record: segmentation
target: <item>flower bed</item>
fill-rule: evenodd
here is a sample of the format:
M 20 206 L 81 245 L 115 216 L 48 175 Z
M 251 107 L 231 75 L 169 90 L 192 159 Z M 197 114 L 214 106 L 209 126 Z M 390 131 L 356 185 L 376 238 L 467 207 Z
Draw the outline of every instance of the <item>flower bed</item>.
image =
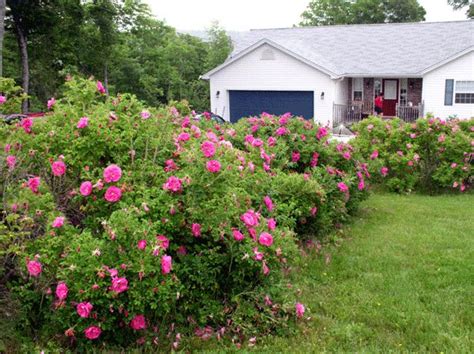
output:
M 191 116 L 182 116 L 176 108 L 154 109 L 145 107 L 130 94 L 106 98 L 100 85 L 90 80 L 69 79 L 64 98 L 49 100 L 50 116 L 33 121 L 26 119 L 12 127 L 5 127 L 4 159 L 1 183 L 6 211 L 3 224 L 8 236 L 2 239 L 2 255 L 7 265 L 5 272 L 11 296 L 25 314 L 17 321 L 17 329 L 23 333 L 74 348 L 127 346 L 136 343 L 152 347 L 158 345 L 179 348 L 183 337 L 192 333 L 204 339 L 227 337 L 237 344 L 251 337 L 286 328 L 304 315 L 305 309 L 288 285 L 287 275 L 298 256 L 298 238 L 310 231 L 322 237 L 346 220 L 349 214 L 366 195 L 367 167 L 353 159 L 351 145 L 328 143 L 325 129 L 298 118 L 265 116 L 243 122 L 234 127 L 217 125 L 210 121 L 194 121 Z

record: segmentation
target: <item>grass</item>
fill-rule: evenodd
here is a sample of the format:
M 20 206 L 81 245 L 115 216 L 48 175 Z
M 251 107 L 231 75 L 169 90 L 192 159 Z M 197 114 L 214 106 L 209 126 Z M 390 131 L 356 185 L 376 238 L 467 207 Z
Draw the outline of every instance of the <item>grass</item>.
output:
M 340 352 L 474 352 L 474 195 L 448 196 L 403 196 L 386 194 L 373 196 L 365 202 L 358 217 L 344 233 L 349 236 L 339 245 L 324 249 L 322 257 L 306 257 L 296 283 L 303 291 L 302 301 L 310 310 L 311 319 L 299 335 L 289 338 L 269 337 L 254 349 L 259 352 L 319 352 L 323 351 Z M 329 253 L 331 260 L 327 265 L 325 259 Z

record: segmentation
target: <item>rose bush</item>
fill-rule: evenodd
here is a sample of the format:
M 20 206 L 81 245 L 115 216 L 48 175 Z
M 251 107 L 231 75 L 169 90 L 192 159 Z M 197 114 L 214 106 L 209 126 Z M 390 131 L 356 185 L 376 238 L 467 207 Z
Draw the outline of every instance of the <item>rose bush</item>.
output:
M 352 158 L 352 145 L 328 142 L 326 129 L 298 118 L 264 116 L 243 121 L 235 126 L 218 125 L 209 120 L 195 121 L 191 115 L 185 117 L 176 107 L 156 109 L 145 107 L 131 95 L 107 97 L 93 80 L 68 79 L 64 98 L 50 100 L 51 113 L 46 118 L 2 128 L 8 131 L 3 147 L 1 180 L 4 206 L 3 222 L 9 236 L 1 240 L 2 253 L 7 265 L 4 275 L 13 297 L 25 314 L 17 326 L 25 333 L 76 348 L 126 346 L 135 343 L 148 346 L 167 345 L 178 348 L 184 335 L 192 333 L 202 338 L 226 336 L 238 344 L 247 338 L 283 328 L 304 315 L 305 308 L 288 287 L 287 276 L 299 254 L 295 231 L 323 236 L 344 221 L 366 194 L 367 167 Z M 179 109 L 188 113 L 183 102 Z
M 450 189 L 458 190 L 462 192 L 471 187 L 473 182 L 472 165 L 474 154 L 474 119 L 464 120 L 453 119 L 446 121 L 429 117 L 425 119 L 420 119 L 413 123 L 405 123 L 398 119 L 386 121 L 379 118 L 366 119 L 353 127 L 358 137 L 353 141 L 359 155 L 359 159 L 366 160 L 375 181 L 386 186 L 389 190 L 403 192 L 418 190 L 432 193 Z

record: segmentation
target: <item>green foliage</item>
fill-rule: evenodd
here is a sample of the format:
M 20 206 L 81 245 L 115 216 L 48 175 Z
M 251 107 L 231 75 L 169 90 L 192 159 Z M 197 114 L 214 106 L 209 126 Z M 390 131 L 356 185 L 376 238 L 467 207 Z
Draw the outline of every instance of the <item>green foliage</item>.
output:
M 412 124 L 406 124 L 398 119 L 387 121 L 377 118 L 370 118 L 359 123 L 354 128 L 357 133 L 357 137 L 354 141 L 354 146 L 363 159 L 368 161 L 369 169 L 376 180 L 385 185 L 392 191 L 405 192 L 419 190 L 432 193 L 452 188 L 464 191 L 472 185 L 472 170 L 474 126 L 474 119 L 462 121 L 457 119 L 446 121 L 432 118 L 420 119 Z M 383 177 L 380 170 L 384 167 L 388 168 L 387 176 Z
M 26 99 L 26 95 L 22 91 L 21 87 L 17 86 L 14 80 L 10 78 L 5 78 L 1 77 L 0 80 L 0 92 L 6 99 L 5 103 L 0 105 L 0 113 L 5 115 L 9 114 L 18 113 L 21 111 L 21 104 L 24 99 Z
M 358 0 L 353 2 L 346 0 L 312 0 L 301 16 L 302 17 L 301 26 L 316 26 L 329 25 L 352 24 L 359 24 L 411 22 L 423 21 L 426 13 L 425 9 L 419 4 L 417 0 Z
M 463 9 L 463 8 L 467 7 L 467 9 L 466 13 L 467 17 L 471 19 L 474 18 L 474 4 L 472 1 L 466 0 L 448 0 L 448 4 L 452 6 L 455 10 Z
M 319 238 L 344 220 L 366 193 L 357 184 L 358 162 L 341 156 L 350 147 L 327 143 L 319 127 L 298 118 L 268 116 L 242 123 L 234 129 L 207 120 L 193 121 L 187 102 L 160 109 L 147 108 L 133 95 L 106 96 L 97 90 L 95 80 L 69 78 L 65 85 L 64 97 L 57 100 L 48 116 L 34 121 L 30 131 L 24 124 L 3 127 L 2 172 L 3 205 L 0 256 L 7 266 L 4 275 L 11 303 L 20 304 L 14 329 L 25 336 L 74 350 L 129 348 L 137 342 L 148 349 L 180 347 L 181 337 L 227 337 L 240 344 L 252 336 L 287 332 L 295 323 L 295 294 L 288 290 L 288 274 L 299 257 L 296 230 L 303 236 L 316 226 Z M 271 156 L 268 167 L 261 164 L 263 151 L 249 146 L 244 131 L 260 125 L 258 132 L 262 138 L 283 127 L 288 130 L 288 136 L 280 136 L 274 145 L 264 147 Z M 113 164 L 120 166 L 121 174 L 112 180 L 104 170 Z M 101 327 L 99 339 L 88 339 L 85 331 L 93 326 Z M 90 303 L 94 308 L 84 317 L 79 316 L 78 303 Z M 310 152 L 319 151 L 322 167 L 312 166 Z M 34 261 L 42 263 L 42 272 L 36 275 L 28 266 Z M 144 328 L 134 328 L 133 319 L 142 315 Z M 122 195 L 113 201 L 107 193 L 115 187 Z M 164 268 L 165 255 L 171 257 L 172 270 Z M 41 178 L 38 191 L 31 184 L 34 176 Z M 60 298 L 61 283 L 67 286 L 67 296 Z M 301 151 L 301 161 L 293 161 L 296 147 Z M 121 291 L 115 285 L 119 279 L 128 283 Z M 344 181 L 348 187 L 348 192 L 340 192 L 338 185 Z M 204 141 L 215 149 L 210 155 L 203 147 Z M 53 162 L 66 165 L 65 171 L 53 168 Z M 221 168 L 213 170 L 207 164 L 216 160 Z M 14 167 L 3 159 L 16 157 Z M 88 190 L 83 188 L 83 182 L 92 182 Z
M 24 25 L 27 30 L 30 73 L 30 111 L 43 111 L 49 98 L 61 94 L 64 77 L 68 74 L 78 74 L 86 77 L 93 76 L 102 81 L 111 94 L 122 92 L 132 92 L 141 100 L 149 105 L 158 106 L 169 101 L 187 99 L 195 110 L 205 111 L 209 110 L 209 92 L 208 83 L 199 79 L 202 74 L 223 62 L 230 53 L 231 48 L 230 41 L 223 30 L 215 23 L 210 29 L 210 40 L 206 42 L 190 35 L 178 34 L 173 28 L 154 18 L 147 5 L 138 0 L 125 1 L 107 0 L 79 2 L 75 0 L 35 2 L 33 7 L 18 6 L 14 8 L 17 13 L 25 18 Z M 15 78 L 17 82 L 21 82 L 21 69 L 13 22 L 12 11 L 7 15 L 7 30 L 4 46 L 4 76 Z M 22 5 L 27 2 L 14 2 Z

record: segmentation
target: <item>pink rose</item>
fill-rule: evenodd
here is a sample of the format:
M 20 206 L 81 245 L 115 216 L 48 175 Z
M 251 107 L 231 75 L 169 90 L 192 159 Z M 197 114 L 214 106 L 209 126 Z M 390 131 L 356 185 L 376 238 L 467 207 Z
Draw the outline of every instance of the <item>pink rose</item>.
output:
M 311 164 L 310 162 L 311 167 L 316 167 L 318 163 L 319 155 L 317 152 L 315 152 L 312 157 Z
M 13 170 L 16 164 L 16 157 L 12 155 L 8 155 L 6 159 L 6 162 L 8 166 L 9 170 Z
M 211 160 L 207 162 L 206 165 L 207 170 L 212 173 L 217 173 L 220 171 L 221 167 L 221 165 L 219 161 L 215 160 Z
M 439 141 L 440 143 L 445 141 L 446 140 L 446 136 L 443 134 L 441 134 L 438 139 L 438 143 Z
M 5 96 L 4 95 L 0 95 L 0 104 L 4 104 L 7 100 Z
M 87 339 L 91 340 L 95 340 L 96 339 L 100 336 L 102 331 L 101 330 L 99 327 L 95 326 L 91 326 L 84 330 L 84 333 Z
M 187 132 L 183 132 L 179 134 L 177 138 L 178 141 L 189 141 L 190 139 L 190 134 L 186 133 Z
M 261 245 L 269 247 L 273 244 L 273 239 L 272 235 L 266 232 L 262 232 L 264 233 L 261 233 L 258 240 Z
M 300 153 L 298 151 L 294 151 L 292 154 L 292 162 L 295 163 L 299 161 L 301 156 L 300 157 Z
M 365 183 L 363 179 L 362 178 L 359 182 L 358 187 L 359 190 L 361 191 L 365 189 Z
M 102 83 L 101 81 L 97 81 L 96 88 L 97 86 L 97 91 L 101 94 L 105 94 L 106 92 L 105 88 Z
M 194 237 L 200 237 L 201 235 L 201 225 L 197 223 L 193 223 L 192 226 L 192 233 Z
M 264 256 L 265 255 L 261 252 L 259 252 L 257 248 L 255 248 L 253 249 L 254 255 L 255 260 L 259 261 L 263 260 Z
M 343 155 L 342 155 L 344 159 L 349 160 L 351 159 L 351 155 L 350 152 L 344 152 Z
M 295 307 L 296 311 L 296 315 L 298 318 L 302 318 L 304 315 L 305 311 L 305 307 L 304 305 L 300 303 L 296 303 Z
M 50 98 L 47 102 L 47 107 L 49 111 L 56 103 L 56 101 L 54 97 Z
M 284 127 L 280 127 L 275 131 L 275 135 L 280 136 L 286 135 L 288 132 L 288 130 Z
M 55 228 L 61 228 L 64 224 L 64 222 L 65 218 L 61 216 L 60 217 L 56 217 L 52 224 L 52 227 Z
M 41 263 L 35 260 L 31 261 L 30 260 L 27 264 L 27 268 L 30 275 L 34 277 L 38 277 L 41 273 L 42 271 L 42 267 Z
M 104 196 L 105 200 L 109 202 L 114 203 L 120 200 L 122 195 L 122 193 L 121 189 L 115 186 L 110 186 L 106 191 Z
M 328 135 L 328 131 L 325 127 L 321 127 L 319 128 L 318 129 L 318 133 L 317 131 L 316 137 L 319 141 L 320 140 L 326 136 Z
M 123 292 L 127 290 L 128 288 L 128 280 L 124 277 L 114 277 L 112 280 L 112 285 L 110 288 L 110 290 L 118 294 Z
M 239 242 L 243 240 L 244 239 L 244 235 L 238 230 L 237 229 L 233 229 L 232 231 L 234 239 Z
M 56 296 L 57 296 L 59 300 L 65 300 L 67 297 L 68 293 L 68 289 L 67 285 L 63 282 L 59 282 L 56 289 Z
M 144 120 L 149 119 L 151 115 L 151 113 L 145 110 L 143 110 L 140 114 L 141 118 Z
M 158 235 L 156 236 L 158 243 L 158 245 L 165 250 L 168 249 L 169 245 L 169 240 L 166 236 L 162 235 Z
M 349 189 L 347 185 L 343 182 L 341 182 L 337 184 L 338 187 L 341 192 L 345 193 L 349 191 Z
M 253 227 L 259 224 L 259 215 L 252 210 L 248 210 L 247 212 L 242 215 L 241 215 L 240 219 L 242 220 L 247 227 Z
M 131 320 L 130 325 L 130 327 L 134 330 L 138 331 L 146 328 L 146 320 L 144 315 L 137 315 Z
M 80 192 L 82 196 L 88 196 L 92 193 L 92 189 L 93 187 L 91 182 L 90 181 L 86 181 L 82 183 L 80 187 Z
M 88 126 L 88 122 L 89 118 L 87 117 L 84 117 L 80 118 L 80 119 L 77 124 L 77 128 L 80 129 L 86 128 Z
M 263 200 L 265 205 L 268 210 L 269 211 L 271 212 L 273 210 L 274 206 L 272 201 L 270 197 L 269 196 L 265 196 Z
M 269 147 L 270 145 L 271 147 L 275 146 L 277 141 L 275 137 L 271 136 L 267 139 L 267 143 Z
M 267 224 L 268 229 L 271 231 L 275 229 L 276 227 L 276 223 L 275 219 L 271 218 L 272 219 L 268 219 Z
M 104 179 L 106 183 L 110 183 L 119 181 L 122 175 L 122 171 L 120 167 L 114 164 L 112 164 L 105 168 L 103 173 Z
M 258 139 L 254 139 L 251 144 L 252 144 L 253 147 L 261 147 L 263 145 L 263 141 L 262 140 L 257 138 Z
M 30 118 L 25 118 L 21 121 L 20 126 L 24 129 L 25 133 L 30 134 L 32 130 L 31 129 L 31 128 L 33 124 L 33 120 Z
M 267 262 L 263 261 L 262 266 L 262 270 L 264 275 L 266 276 L 270 273 L 270 269 L 266 263 Z
M 64 175 L 66 171 L 66 167 L 65 163 L 61 160 L 60 160 L 53 162 L 51 165 L 52 172 L 54 176 L 59 176 L 57 177 Z
M 201 150 L 203 154 L 206 158 L 210 158 L 214 156 L 216 152 L 216 149 L 214 143 L 210 141 L 204 141 L 201 145 Z
M 386 167 L 382 167 L 380 171 L 380 173 L 381 173 L 383 177 L 387 176 L 387 175 L 389 171 L 390 170 Z
M 372 154 L 370 155 L 370 159 L 373 160 L 377 159 L 379 155 L 378 150 L 374 150 Z
M 161 257 L 161 266 L 162 272 L 163 274 L 167 274 L 171 272 L 172 266 L 172 260 L 171 256 L 165 255 Z
M 165 161 L 165 166 L 164 168 L 165 172 L 168 172 L 179 169 L 178 168 L 178 167 L 174 161 L 175 160 L 170 159 Z
M 175 193 L 180 192 L 182 189 L 182 180 L 177 177 L 173 176 L 172 176 L 168 178 L 168 179 L 163 185 L 163 189 Z
M 76 310 L 79 316 L 83 318 L 88 318 L 93 308 L 93 305 L 89 302 L 81 302 L 76 306 Z
M 27 183 L 29 189 L 34 193 L 38 193 L 38 189 L 40 184 L 40 177 L 32 177 L 34 178 L 30 178 Z
M 139 240 L 137 244 L 138 249 L 143 250 L 145 249 L 147 245 L 147 241 L 143 239 L 141 240 Z

